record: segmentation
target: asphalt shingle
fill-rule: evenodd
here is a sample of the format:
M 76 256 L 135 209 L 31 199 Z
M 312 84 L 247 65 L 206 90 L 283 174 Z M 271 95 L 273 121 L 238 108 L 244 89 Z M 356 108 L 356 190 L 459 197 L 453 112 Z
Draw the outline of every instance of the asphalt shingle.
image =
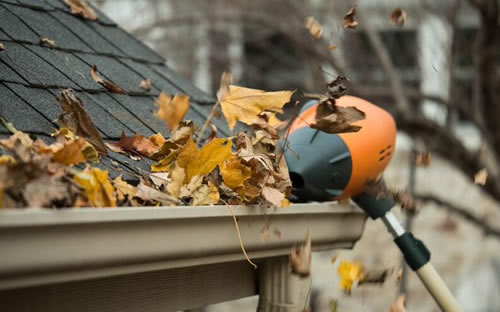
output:
M 58 10 L 49 13 L 63 24 L 77 36 L 81 40 L 98 53 L 109 54 L 118 56 L 122 56 L 126 55 L 113 45 L 106 40 L 98 33 L 84 22 L 80 18 L 69 13 L 63 12 Z
M 139 87 L 140 82 L 145 78 L 137 74 L 132 70 L 122 64 L 114 58 L 106 56 L 79 53 L 75 54 L 90 65 L 96 65 L 99 73 L 125 90 L 129 92 L 138 93 L 145 93 L 147 92 Z
M 8 81 L 13 82 L 26 83 L 26 81 L 14 71 L 4 62 L 1 60 L 8 60 L 8 55 L 6 51 L 2 51 L 4 52 L 0 52 L 0 81 Z
M 97 23 L 87 23 L 90 25 L 98 32 L 104 36 L 108 41 L 112 43 L 119 48 L 129 56 L 133 58 L 141 60 L 147 62 L 164 63 L 164 60 L 154 52 L 148 47 L 143 44 L 119 27 L 115 27 L 105 26 L 101 24 Z
M 13 124 L 17 129 L 25 132 L 38 133 L 49 133 L 53 130 L 54 125 L 26 103 L 4 85 L 0 83 L 0 94 L 2 95 L 2 99 L 0 102 L 0 113 L 5 119 Z
M 81 88 L 87 90 L 105 91 L 104 88 L 93 80 L 90 74 L 91 67 L 87 64 L 71 53 L 40 46 L 31 45 L 26 47 L 42 58 L 53 66 Z
M 0 31 L 0 40 L 10 40 L 10 39 L 7 35 L 6 33 L 1 30 Z
M 55 8 L 60 9 L 67 11 L 69 11 L 68 7 L 63 1 L 59 0 L 43 0 L 50 5 Z
M 18 3 L 25 6 L 35 9 L 42 10 L 49 10 L 54 9 L 50 5 L 42 0 L 17 0 Z
M 27 26 L 23 22 L 22 20 L 17 17 L 6 8 L 7 6 L 14 7 L 11 5 L 4 4 L 0 6 L 0 27 L 4 32 L 15 40 L 29 42 L 38 42 L 39 36 Z
M 149 67 L 145 64 L 131 59 L 127 59 L 121 58 L 120 61 L 133 70 L 143 76 L 151 80 L 153 87 L 150 93 L 157 95 L 161 90 L 168 94 L 172 94 L 179 93 L 179 89 L 172 84 L 165 78 Z
M 55 46 L 65 49 L 70 49 L 80 51 L 91 52 L 92 50 L 84 43 L 80 40 L 71 32 L 48 13 L 23 7 L 12 5 L 5 5 L 6 8 L 22 20 L 33 30 L 37 33 L 38 39 L 34 42 L 38 42 L 39 38 L 45 37 L 55 41 Z
M 27 48 L 20 44 L 12 42 L 4 42 L 5 49 L 10 57 L 1 59 L 20 76 L 27 80 L 30 84 L 40 86 L 72 87 L 73 88 L 77 87 L 74 83 L 48 63 Z

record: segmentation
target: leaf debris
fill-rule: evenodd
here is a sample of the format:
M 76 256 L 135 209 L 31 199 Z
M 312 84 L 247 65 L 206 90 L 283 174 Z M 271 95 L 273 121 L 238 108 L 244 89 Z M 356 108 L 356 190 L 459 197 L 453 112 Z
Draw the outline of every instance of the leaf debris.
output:
M 314 17 L 310 16 L 306 18 L 304 25 L 305 27 L 315 39 L 319 39 L 321 37 L 323 30 L 321 26 L 317 20 Z
M 356 11 L 356 7 L 352 7 L 345 15 L 344 18 L 344 28 L 347 29 L 349 28 L 352 29 L 356 28 L 358 24 L 358 22 L 354 19 Z
M 41 45 L 46 46 L 52 49 L 53 48 L 55 47 L 55 41 L 45 37 L 41 37 L 43 38 L 40 38 L 39 43 Z
M 152 87 L 152 83 L 150 79 L 148 78 L 149 79 L 142 80 L 139 85 L 140 87 L 141 88 L 147 91 L 150 91 Z
M 110 81 L 106 80 L 99 76 L 96 65 L 92 65 L 90 73 L 93 80 L 101 85 L 111 92 L 121 94 L 125 93 L 125 91 L 120 87 L 114 83 Z
M 64 0 L 65 4 L 70 8 L 72 14 L 76 15 L 81 16 L 86 19 L 92 20 L 96 20 L 99 18 L 98 17 L 94 9 L 89 6 L 87 1 L 85 0 Z
M 401 8 L 398 8 L 394 9 L 389 18 L 392 23 L 397 26 L 403 26 L 406 20 L 407 16 L 406 12 Z

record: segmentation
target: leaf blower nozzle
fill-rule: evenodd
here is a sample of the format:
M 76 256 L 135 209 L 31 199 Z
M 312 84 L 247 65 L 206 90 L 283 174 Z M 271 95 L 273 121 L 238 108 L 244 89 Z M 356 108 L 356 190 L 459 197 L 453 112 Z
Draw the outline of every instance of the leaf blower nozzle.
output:
M 358 132 L 331 134 L 310 127 L 315 121 L 318 101 L 310 101 L 303 107 L 298 116 L 289 129 L 288 140 L 284 155 L 288 166 L 293 187 L 293 195 L 298 202 L 334 200 L 353 197 L 363 193 L 366 181 L 375 180 L 385 169 L 391 160 L 395 146 L 396 130 L 395 122 L 390 114 L 381 108 L 363 99 L 351 96 L 343 96 L 336 100 L 336 105 L 347 107 L 353 106 L 365 113 L 365 119 L 355 122 L 361 128 Z

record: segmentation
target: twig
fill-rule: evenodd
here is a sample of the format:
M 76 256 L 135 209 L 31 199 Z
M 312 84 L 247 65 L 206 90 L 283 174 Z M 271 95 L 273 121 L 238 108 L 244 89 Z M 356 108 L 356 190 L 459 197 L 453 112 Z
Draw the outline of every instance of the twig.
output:
M 500 239 L 500 229 L 495 228 L 491 226 L 486 222 L 473 214 L 469 212 L 464 208 L 458 206 L 453 203 L 444 200 L 434 195 L 430 194 L 419 194 L 414 197 L 421 202 L 430 202 L 447 209 L 449 211 L 459 215 L 466 220 L 481 228 L 485 235 L 490 235 Z
M 198 147 L 201 142 L 204 132 L 208 126 L 218 107 L 219 105 L 220 107 L 220 103 L 217 99 L 217 101 L 212 108 L 212 109 L 206 119 L 200 131 L 197 139 L 196 144 Z
M 257 265 L 251 261 L 247 254 L 244 246 L 242 240 L 240 232 L 238 223 L 236 217 L 232 208 L 227 202 L 221 199 L 221 200 L 226 206 L 229 210 L 232 216 L 235 226 L 241 249 L 247 262 L 255 268 L 253 269 L 257 269 Z

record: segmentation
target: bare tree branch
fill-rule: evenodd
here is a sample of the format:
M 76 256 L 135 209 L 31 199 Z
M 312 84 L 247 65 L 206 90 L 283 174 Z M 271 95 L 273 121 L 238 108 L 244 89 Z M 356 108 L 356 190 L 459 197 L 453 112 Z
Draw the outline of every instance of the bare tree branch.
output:
M 467 221 L 475 225 L 481 229 L 485 235 L 493 236 L 500 239 L 500 229 L 495 228 L 490 225 L 484 220 L 476 216 L 464 208 L 442 199 L 434 195 L 430 194 L 419 194 L 414 196 L 415 199 L 421 202 L 430 202 L 435 204 L 441 207 L 446 209 L 451 212 L 458 215 Z

